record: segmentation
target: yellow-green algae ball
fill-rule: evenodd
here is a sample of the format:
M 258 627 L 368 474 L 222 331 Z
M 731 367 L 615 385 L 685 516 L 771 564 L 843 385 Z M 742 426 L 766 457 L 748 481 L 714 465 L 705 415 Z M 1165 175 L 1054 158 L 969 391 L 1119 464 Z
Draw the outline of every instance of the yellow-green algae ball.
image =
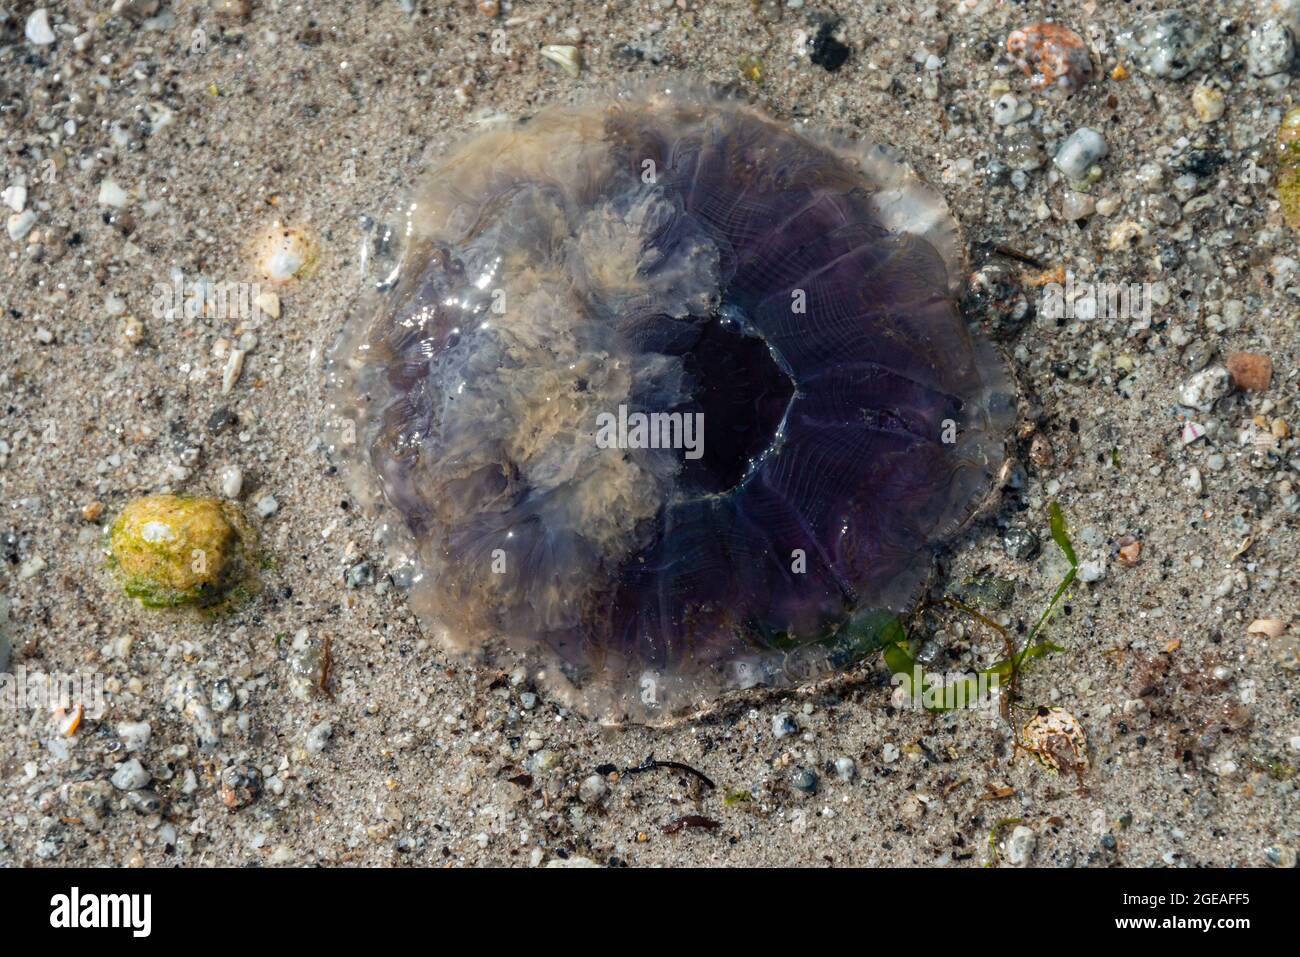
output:
M 1277 189 L 1284 219 L 1292 228 L 1300 229 L 1300 106 L 1291 109 L 1285 116 L 1279 129 L 1278 142 L 1279 157 L 1278 162 Z
M 126 594 L 151 608 L 213 604 L 238 579 L 243 564 L 241 550 L 246 531 L 245 523 L 234 507 L 216 498 L 153 494 L 130 502 L 114 522 L 109 533 L 110 560 L 121 577 Z

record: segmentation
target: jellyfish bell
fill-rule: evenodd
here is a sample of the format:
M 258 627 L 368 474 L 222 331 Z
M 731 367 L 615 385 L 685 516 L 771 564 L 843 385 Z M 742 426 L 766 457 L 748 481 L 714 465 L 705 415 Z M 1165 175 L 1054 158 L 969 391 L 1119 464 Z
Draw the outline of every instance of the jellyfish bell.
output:
M 885 145 L 840 140 L 777 122 L 746 103 L 674 80 L 547 107 L 524 123 L 498 123 L 438 153 L 404 202 L 400 258 L 372 266 L 384 279 L 362 302 L 329 354 L 330 447 L 354 496 L 373 515 L 422 627 L 453 655 L 529 675 L 579 712 L 610 722 L 669 723 L 749 688 L 801 685 L 859 661 L 892 615 L 910 609 L 931 569 L 933 549 L 964 526 L 993 488 L 1016 396 L 1005 362 L 962 318 L 955 299 L 964 275 L 959 229 L 942 199 Z

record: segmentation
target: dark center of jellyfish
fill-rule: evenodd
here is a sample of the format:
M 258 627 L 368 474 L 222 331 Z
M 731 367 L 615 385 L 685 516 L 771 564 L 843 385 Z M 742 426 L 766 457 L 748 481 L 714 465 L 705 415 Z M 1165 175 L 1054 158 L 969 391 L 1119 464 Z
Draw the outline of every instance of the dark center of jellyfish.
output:
M 767 342 L 756 333 L 739 307 L 725 302 L 713 316 L 701 323 L 698 337 L 682 359 L 694 385 L 692 401 L 680 411 L 702 414 L 703 451 L 698 458 L 683 457 L 679 488 L 689 495 L 721 494 L 740 485 L 773 449 L 795 392 L 795 383 Z

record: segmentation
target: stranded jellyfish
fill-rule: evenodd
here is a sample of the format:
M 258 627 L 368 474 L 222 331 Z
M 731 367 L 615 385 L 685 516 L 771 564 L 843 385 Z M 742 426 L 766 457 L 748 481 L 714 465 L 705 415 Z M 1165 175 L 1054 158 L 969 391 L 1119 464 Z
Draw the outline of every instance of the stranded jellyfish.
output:
M 776 122 L 750 105 L 693 88 L 665 84 L 547 108 L 523 122 L 495 125 L 437 155 L 401 209 L 401 253 L 345 329 L 329 358 L 331 447 L 353 492 L 376 517 L 397 577 L 426 631 L 454 653 L 538 682 L 570 707 L 603 720 L 660 723 L 695 712 L 734 689 L 798 684 L 843 667 L 872 649 L 879 623 L 917 601 L 935 546 L 967 522 L 995 483 L 1015 393 L 996 349 L 965 325 L 954 299 L 963 268 L 958 229 L 943 200 L 883 144 L 841 142 Z

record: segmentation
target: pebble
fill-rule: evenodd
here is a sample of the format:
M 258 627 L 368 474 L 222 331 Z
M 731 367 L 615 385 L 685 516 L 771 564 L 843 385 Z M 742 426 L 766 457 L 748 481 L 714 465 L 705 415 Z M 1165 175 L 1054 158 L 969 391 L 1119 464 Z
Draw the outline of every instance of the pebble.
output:
M 1007 167 L 1018 173 L 1030 172 L 1041 167 L 1046 158 L 1039 135 L 1034 130 L 1021 129 L 1002 138 L 999 143 L 1002 159 Z M 1013 172 L 1012 180 L 1014 184 L 1016 178 Z
M 1001 126 L 1007 126 L 1026 118 L 1032 113 L 1032 104 L 1010 93 L 1006 93 L 995 102 L 993 108 L 993 119 L 995 124 Z
M 149 783 L 151 777 L 138 759 L 131 759 L 119 765 L 110 780 L 113 786 L 119 790 L 128 791 L 141 789 Z
M 1181 79 L 1191 72 L 1210 63 L 1216 51 L 1216 43 L 1202 20 L 1178 10 L 1151 13 L 1117 38 L 1118 46 L 1143 73 L 1156 78 Z
M 243 476 L 241 468 L 236 465 L 230 465 L 222 470 L 220 476 L 220 490 L 223 497 L 233 500 L 238 499 L 242 489 Z
M 1012 831 L 1006 842 L 1006 856 L 1008 863 L 1017 866 L 1026 866 L 1035 851 L 1037 838 L 1035 832 L 1030 828 L 1023 825 L 1017 825 Z
M 262 776 L 260 771 L 251 765 L 238 765 L 225 768 L 220 775 L 221 786 L 219 792 L 219 796 L 225 806 L 234 810 L 252 803 L 260 795 L 262 788 Z
M 1233 385 L 1243 391 L 1263 391 L 1267 389 L 1271 380 L 1274 365 L 1268 356 L 1254 353 L 1238 352 L 1229 355 L 1226 360 L 1226 366 Z
M 856 765 L 853 759 L 847 756 L 843 756 L 835 760 L 835 768 L 837 777 L 842 781 L 847 782 L 851 781 L 856 777 L 857 773 Z
M 127 801 L 136 812 L 143 814 L 156 814 L 162 810 L 162 800 L 153 790 L 130 790 L 127 794 Z
M 20 567 L 18 573 L 19 580 L 26 580 L 35 576 L 47 568 L 47 562 L 39 556 L 34 556 L 23 563 Z
M 1032 558 L 1039 552 L 1040 544 L 1038 536 L 1031 530 L 1024 526 L 1011 526 L 1003 533 L 1002 542 L 1004 550 L 1010 558 L 1018 560 L 1027 560 Z
M 149 607 L 174 607 L 213 599 L 233 581 L 232 573 L 236 570 L 240 536 L 234 523 L 238 518 L 219 499 L 159 495 L 137 498 L 128 504 L 112 525 L 109 545 L 126 594 Z M 194 559 L 195 554 L 203 557 L 201 562 Z
M 126 205 L 130 198 L 128 193 L 112 180 L 106 179 L 101 183 L 98 195 L 98 201 L 100 205 L 116 208 L 120 208 Z
M 278 510 L 279 504 L 274 495 L 268 494 L 258 499 L 254 506 L 257 513 L 263 519 L 273 516 Z
M 1289 28 L 1276 20 L 1269 20 L 1252 29 L 1247 44 L 1247 61 L 1249 72 L 1255 77 L 1268 77 L 1287 71 L 1294 61 L 1294 38 Z
M 1215 88 L 1201 84 L 1194 89 L 1191 98 L 1193 108 L 1200 122 L 1209 124 L 1216 121 L 1224 115 L 1226 108 L 1225 98 L 1221 92 Z
M 14 212 L 19 213 L 23 212 L 26 203 L 27 195 L 27 190 L 25 186 L 16 184 L 8 187 L 0 194 L 0 200 Z
M 20 241 L 27 236 L 35 224 L 37 216 L 33 211 L 29 210 L 10 215 L 7 220 L 7 231 L 10 239 L 16 242 Z
M 1086 193 L 1082 193 L 1068 189 L 1062 199 L 1060 211 L 1061 218 L 1068 222 L 1075 222 L 1091 217 L 1097 210 L 1097 205 L 1094 199 Z
M 214 683 L 211 698 L 211 707 L 214 712 L 221 714 L 228 712 L 235 704 L 237 697 L 231 681 L 227 678 L 221 678 Z
M 309 756 L 317 756 L 324 751 L 332 737 L 334 732 L 333 724 L 329 721 L 324 721 L 309 729 L 304 740 L 304 748 Z
M 817 774 L 812 769 L 800 769 L 795 774 L 792 780 L 793 785 L 797 790 L 810 794 L 816 792 L 819 782 Z
M 1118 552 L 1118 557 L 1121 563 L 1129 567 L 1135 566 L 1140 560 L 1142 548 L 1142 543 L 1127 536 L 1120 541 L 1120 546 Z
M 265 315 L 271 318 L 278 319 L 281 314 L 281 304 L 279 296 L 275 293 L 270 291 L 266 291 L 258 294 L 254 301 L 255 306 Z
M 149 723 L 141 721 L 142 722 L 122 722 L 117 725 L 116 731 L 118 736 L 121 740 L 127 753 L 142 750 L 148 743 L 151 736 L 151 727 Z
M 836 72 L 848 60 L 852 49 L 835 37 L 836 24 L 833 20 L 821 24 L 816 34 L 809 42 L 809 60 L 814 64 L 820 66 L 828 72 Z
M 1054 159 L 1055 164 L 1071 181 L 1082 181 L 1092 167 L 1109 153 L 1108 145 L 1100 133 L 1088 127 L 1081 127 L 1068 137 L 1059 149 Z
M 1230 382 L 1230 376 L 1226 367 L 1219 365 L 1213 365 L 1195 373 L 1187 379 L 1179 389 L 1179 401 L 1181 405 L 1197 409 L 1202 412 L 1210 412 L 1218 400 L 1228 393 Z
M 593 773 L 582 781 L 579 788 L 579 798 L 584 804 L 591 805 L 597 804 L 604 798 L 608 791 L 608 787 L 603 776 Z
M 1104 578 L 1106 569 L 1104 562 L 1097 560 L 1080 563 L 1078 571 L 1079 579 L 1084 582 L 1095 582 Z
M 326 642 L 321 638 L 312 638 L 306 628 L 301 628 L 295 635 L 286 662 L 289 669 L 289 689 L 298 700 L 308 701 L 323 691 L 322 687 L 328 676 L 329 655 Z
M 26 21 L 25 30 L 26 39 L 32 44 L 38 46 L 49 45 L 55 43 L 55 35 L 50 25 L 48 13 L 45 8 L 38 8 L 31 13 Z
M 346 573 L 346 582 L 349 587 L 355 589 L 366 587 L 374 583 L 374 575 L 373 566 L 368 562 L 362 562 L 349 568 Z
M 771 725 L 774 738 L 780 739 L 788 735 L 797 733 L 798 727 L 793 718 L 789 713 L 784 712 L 773 716 Z

